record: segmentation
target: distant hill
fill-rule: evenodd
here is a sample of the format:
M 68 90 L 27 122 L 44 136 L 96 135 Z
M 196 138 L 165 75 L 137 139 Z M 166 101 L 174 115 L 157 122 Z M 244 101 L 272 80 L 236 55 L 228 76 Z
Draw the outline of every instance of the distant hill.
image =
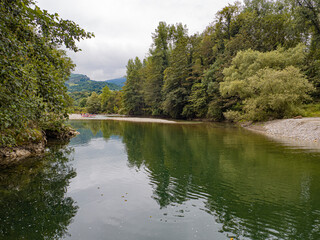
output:
M 103 87 L 108 86 L 110 90 L 121 90 L 121 86 L 111 82 L 105 81 L 96 81 L 92 80 L 88 77 L 86 75 L 80 74 L 71 74 L 68 81 L 65 83 L 67 87 L 69 92 L 73 93 L 74 92 L 85 92 L 83 91 L 91 92 L 95 91 L 96 92 L 101 92 L 103 88 Z
M 125 77 L 121 78 L 114 79 L 108 80 L 106 80 L 106 82 L 115 84 L 121 87 L 123 87 L 125 83 L 126 79 Z

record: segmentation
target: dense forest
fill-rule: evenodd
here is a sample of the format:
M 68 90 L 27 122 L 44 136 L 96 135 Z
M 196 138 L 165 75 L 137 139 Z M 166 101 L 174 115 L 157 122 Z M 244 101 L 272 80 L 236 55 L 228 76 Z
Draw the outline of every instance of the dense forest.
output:
M 0 0 L 0 7 L 0 78 L 0 147 L 20 145 L 43 141 L 45 135 L 64 136 L 63 132 L 68 129 L 63 125 L 68 116 L 68 108 L 71 100 L 67 93 L 65 83 L 74 67 L 72 61 L 61 48 L 63 46 L 68 49 L 76 52 L 80 50 L 75 43 L 80 40 L 93 37 L 93 33 L 87 32 L 71 21 L 61 19 L 58 14 L 51 14 L 37 6 L 33 0 Z
M 122 107 L 121 112 L 129 115 L 162 116 L 185 119 L 204 118 L 220 121 L 226 119 L 233 121 L 250 120 L 257 121 L 278 118 L 283 118 L 320 112 L 320 105 L 316 102 L 320 101 L 320 1 L 308 0 L 245 0 L 243 4 L 239 2 L 226 6 L 217 13 L 213 22 L 201 33 L 189 35 L 187 27 L 180 23 L 171 25 L 161 21 L 152 36 L 153 42 L 145 59 L 141 60 L 137 58 L 128 60 L 127 69 L 127 80 L 122 93 Z

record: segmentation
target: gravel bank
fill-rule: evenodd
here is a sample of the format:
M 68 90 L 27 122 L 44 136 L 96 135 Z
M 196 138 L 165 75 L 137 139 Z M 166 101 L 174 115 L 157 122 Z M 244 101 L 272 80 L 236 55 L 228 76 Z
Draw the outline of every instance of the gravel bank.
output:
M 134 122 L 155 123 L 159 123 L 174 124 L 181 123 L 175 121 L 162 119 L 150 118 L 129 117 L 111 117 L 103 115 L 96 115 L 93 117 L 83 117 L 79 114 L 69 114 L 69 119 L 72 120 L 108 120 L 125 121 Z
M 297 140 L 301 140 L 309 142 L 316 142 L 320 143 L 320 118 L 303 118 L 299 119 L 289 119 L 277 120 L 260 123 L 252 124 L 244 127 L 250 130 L 263 133 L 264 134 L 275 137 L 280 137 L 289 138 Z

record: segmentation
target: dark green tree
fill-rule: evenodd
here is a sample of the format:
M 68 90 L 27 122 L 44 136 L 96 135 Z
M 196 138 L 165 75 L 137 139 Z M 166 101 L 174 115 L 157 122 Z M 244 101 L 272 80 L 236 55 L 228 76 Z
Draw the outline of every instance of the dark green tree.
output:
M 158 115 L 162 114 L 161 109 L 161 103 L 163 99 L 162 93 L 162 89 L 164 80 L 164 73 L 165 69 L 169 66 L 169 42 L 171 38 L 170 25 L 168 25 L 164 22 L 160 22 L 156 30 L 152 35 L 153 43 L 149 51 L 149 56 L 146 60 L 145 65 L 144 78 L 145 76 L 144 94 L 146 103 L 149 107 L 152 115 Z
M 173 29 L 173 48 L 170 54 L 170 65 L 165 71 L 163 90 L 164 100 L 162 104 L 163 109 L 165 113 L 174 118 L 180 118 L 184 107 L 187 102 L 188 87 L 187 80 L 189 73 L 189 65 L 188 46 L 189 40 L 186 27 L 181 24 L 177 24 Z
M 79 102 L 80 107 L 86 107 L 87 103 L 87 98 L 83 98 L 80 100 L 80 104 Z
M 308 78 L 312 81 L 316 88 L 314 96 L 318 101 L 320 98 L 320 20 L 319 16 L 320 8 L 320 0 L 292 0 L 293 5 L 296 13 L 295 18 L 296 24 L 297 22 L 296 29 L 297 27 L 301 33 L 303 30 L 307 37 L 306 42 L 310 47 L 309 54 L 308 53 L 306 68 L 305 68 Z
M 101 101 L 98 94 L 95 92 L 93 92 L 89 98 L 87 100 L 87 110 L 89 113 L 93 113 L 95 114 L 100 112 L 101 110 Z
M 107 112 L 108 113 L 112 112 L 113 108 L 111 104 L 110 99 L 112 95 L 112 93 L 108 87 L 109 86 L 105 86 L 102 90 L 102 92 L 100 96 L 101 104 L 101 109 L 103 112 Z
M 124 87 L 123 88 L 123 105 L 126 113 L 132 115 L 140 115 L 144 113 L 144 100 L 143 96 L 142 77 L 141 73 L 142 65 L 141 60 L 137 57 L 136 56 L 135 60 L 131 59 L 128 61 L 127 68 L 127 79 Z

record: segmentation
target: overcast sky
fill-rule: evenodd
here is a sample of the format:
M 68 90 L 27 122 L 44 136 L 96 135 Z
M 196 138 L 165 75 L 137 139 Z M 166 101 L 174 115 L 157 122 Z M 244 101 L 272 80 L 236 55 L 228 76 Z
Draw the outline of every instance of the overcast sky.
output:
M 84 74 L 94 80 L 106 80 L 125 76 L 126 66 L 128 59 L 137 56 L 142 59 L 145 57 L 152 42 L 151 34 L 154 32 L 160 21 L 164 21 L 168 24 L 182 23 L 187 25 L 190 35 L 197 32 L 201 33 L 214 19 L 216 12 L 220 10 L 229 3 L 233 3 L 235 0 L 37 0 L 38 6 L 52 13 L 56 12 L 64 19 L 68 19 L 74 21 L 87 31 L 94 32 L 95 38 L 81 41 L 78 45 L 83 51 L 76 53 L 69 52 L 69 55 L 77 66 L 74 72 Z

